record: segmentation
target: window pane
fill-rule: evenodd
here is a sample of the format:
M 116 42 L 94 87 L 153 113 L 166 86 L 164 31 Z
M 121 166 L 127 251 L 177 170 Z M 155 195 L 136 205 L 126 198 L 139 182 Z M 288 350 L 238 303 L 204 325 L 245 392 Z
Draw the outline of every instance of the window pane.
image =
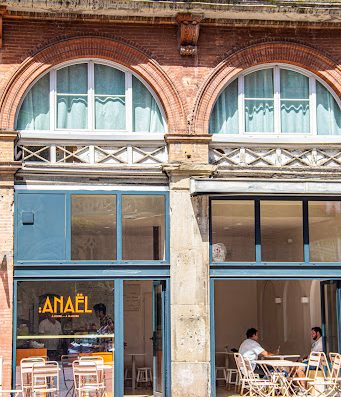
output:
M 245 100 L 245 131 L 248 132 L 262 133 L 263 132 L 274 132 L 274 101 L 250 100 Z
M 88 64 L 77 64 L 57 70 L 57 93 L 66 94 L 87 94 L 88 88 L 88 83 L 87 72 Z
M 124 130 L 126 127 L 125 99 L 121 97 L 112 97 L 100 96 L 95 98 L 95 129 Z
M 286 100 L 281 100 L 281 128 L 282 132 L 287 133 L 310 133 L 310 122 L 309 101 L 302 101 L 294 100 L 296 101 Z
M 273 69 L 265 69 L 263 70 L 257 71 L 249 74 L 244 77 L 245 94 L 245 98 L 257 98 L 261 99 L 265 98 L 269 99 L 274 97 L 273 76 Z
M 212 258 L 213 262 L 235 261 L 255 261 L 255 237 L 254 214 L 254 201 L 234 200 L 214 200 L 212 203 L 212 217 L 211 221 L 212 227 Z
M 235 134 L 239 132 L 238 121 L 238 78 L 227 87 L 224 90 L 220 95 L 217 101 L 214 106 L 210 119 L 209 133 L 226 133 Z
M 341 262 L 341 202 L 337 201 L 309 201 L 309 231 L 310 253 L 310 262 Z
M 112 195 L 72 195 L 72 260 L 116 260 L 116 196 Z
M 292 262 L 303 261 L 303 223 L 302 202 L 298 201 L 279 201 L 260 201 L 261 219 L 261 243 L 262 261 L 281 262 Z
M 124 195 L 122 199 L 123 239 L 123 260 L 163 260 L 165 257 L 165 228 L 164 221 L 165 209 L 164 196 Z
M 87 120 L 87 109 L 88 105 L 87 101 L 87 97 L 83 96 L 57 96 L 57 128 L 83 129 L 87 128 L 88 125 Z
M 17 129 L 22 130 L 47 130 L 50 128 L 49 121 L 49 108 L 50 104 L 49 99 L 50 86 L 49 82 L 50 76 L 48 73 L 36 82 L 26 95 L 19 112 L 17 122 Z
M 125 73 L 117 69 L 104 65 L 96 64 L 94 65 L 95 93 L 97 95 L 125 95 Z
M 154 98 L 147 88 L 140 80 L 133 76 L 132 78 L 133 98 L 133 130 L 136 132 L 142 132 L 163 133 L 164 129 L 162 116 L 158 105 Z
M 289 70 L 281 69 L 280 72 L 280 93 L 281 99 L 309 99 L 309 78 L 305 76 L 300 73 Z
M 114 336 L 114 281 L 96 280 L 94 281 L 32 281 L 18 282 L 15 338 L 16 344 L 16 355 L 17 383 L 21 384 L 20 369 L 20 359 L 31 357 L 46 357 L 50 360 L 58 362 L 61 368 L 65 365 L 65 371 L 59 371 L 61 391 L 57 394 L 61 397 L 66 397 L 69 389 L 72 384 L 72 370 L 70 366 L 73 360 L 82 358 L 78 357 L 94 355 L 103 357 L 106 361 L 113 362 Z M 108 367 L 105 371 L 106 391 L 113 396 L 113 369 Z M 62 360 L 62 355 L 73 355 L 66 359 Z
M 318 134 L 331 135 L 341 135 L 341 110 L 337 103 L 333 97 L 323 85 L 316 81 L 317 109 L 317 130 Z

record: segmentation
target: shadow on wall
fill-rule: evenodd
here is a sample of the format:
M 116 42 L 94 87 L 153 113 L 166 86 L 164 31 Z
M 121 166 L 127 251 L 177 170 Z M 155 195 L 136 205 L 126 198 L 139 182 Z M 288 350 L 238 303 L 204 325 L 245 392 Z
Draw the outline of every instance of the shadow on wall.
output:
M 7 257 L 8 256 L 4 255 L 1 264 L 0 271 L 0 275 L 2 282 L 4 290 L 6 297 L 7 306 L 9 309 L 10 305 L 9 286 L 8 278 L 7 265 Z

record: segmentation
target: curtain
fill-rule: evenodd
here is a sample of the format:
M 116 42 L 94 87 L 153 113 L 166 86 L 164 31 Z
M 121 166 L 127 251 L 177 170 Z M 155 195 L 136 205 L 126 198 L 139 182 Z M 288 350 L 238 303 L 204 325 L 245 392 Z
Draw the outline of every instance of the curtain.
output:
M 125 97 L 125 73 L 116 69 L 105 65 L 95 64 L 95 129 L 122 130 L 126 129 Z
M 280 72 L 280 86 L 281 108 L 281 131 L 284 133 L 310 133 L 309 95 L 309 78 L 300 73 L 289 70 L 281 69 Z
M 325 135 L 341 135 L 341 111 L 336 101 L 333 97 L 323 85 L 316 81 L 317 110 L 317 130 L 318 134 Z
M 163 121 L 160 110 L 155 100 L 152 95 L 149 91 L 144 85 L 141 81 L 133 76 L 132 80 L 133 96 L 133 130 L 137 132 L 164 133 L 164 128 Z
M 17 130 L 47 130 L 50 128 L 49 121 L 49 94 L 50 90 L 49 79 L 49 73 L 37 81 L 33 87 L 28 92 L 25 97 L 18 114 L 17 123 Z
M 253 133 L 272 132 L 274 131 L 274 104 L 273 69 L 266 69 L 251 73 L 245 76 L 244 80 L 245 106 L 245 131 Z
M 212 112 L 210 118 L 209 131 L 211 134 L 215 133 L 232 134 L 236 134 L 239 132 L 238 121 L 238 79 L 235 79 L 230 85 L 225 88 L 218 98 L 215 104 Z
M 87 128 L 88 124 L 87 110 L 88 106 L 88 99 L 87 95 L 88 91 L 87 64 L 79 64 L 63 68 L 57 71 L 57 128 L 83 129 Z

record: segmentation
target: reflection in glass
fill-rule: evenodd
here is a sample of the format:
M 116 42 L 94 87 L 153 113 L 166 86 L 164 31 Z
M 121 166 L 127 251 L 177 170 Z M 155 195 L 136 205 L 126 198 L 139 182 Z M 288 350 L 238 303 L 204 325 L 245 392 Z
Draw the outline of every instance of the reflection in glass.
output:
M 303 229 L 302 202 L 298 201 L 267 201 L 260 201 L 261 221 L 261 243 L 262 261 L 281 262 L 292 262 L 303 261 Z
M 72 195 L 72 260 L 116 260 L 116 195 Z
M 337 201 L 309 201 L 309 231 L 310 253 L 310 262 L 341 262 L 341 202 Z
M 237 261 L 255 261 L 254 203 L 253 201 L 239 200 L 213 200 L 212 205 L 212 262 Z
M 163 260 L 165 257 L 164 249 L 165 233 L 165 226 L 164 221 L 165 209 L 164 196 L 150 195 L 124 195 L 122 198 L 122 216 L 123 238 L 123 260 Z
M 113 363 L 114 339 L 114 300 L 113 295 L 114 281 L 49 281 L 47 282 L 19 282 L 17 294 L 16 362 L 17 375 L 16 380 L 20 383 L 20 362 L 23 358 L 34 357 L 46 357 L 50 360 L 57 361 L 61 368 L 59 385 L 60 389 L 59 396 L 65 397 L 72 386 L 72 371 L 69 364 L 74 360 L 86 356 L 101 356 L 108 363 Z M 108 365 L 106 372 L 106 382 L 107 392 L 112 393 L 112 366 Z

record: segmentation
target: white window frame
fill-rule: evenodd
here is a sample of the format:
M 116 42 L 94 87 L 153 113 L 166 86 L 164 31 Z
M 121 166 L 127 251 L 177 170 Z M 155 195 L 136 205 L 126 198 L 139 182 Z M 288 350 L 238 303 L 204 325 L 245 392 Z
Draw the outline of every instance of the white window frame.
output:
M 317 128 L 316 90 L 316 81 L 323 85 L 333 97 L 341 109 L 341 101 L 329 86 L 317 76 L 301 68 L 287 64 L 269 64 L 256 66 L 248 69 L 229 81 L 217 97 L 217 101 L 224 89 L 238 78 L 238 121 L 239 133 L 212 134 L 212 142 L 219 142 L 274 143 L 312 143 L 341 142 L 341 136 L 333 135 L 317 135 Z M 245 89 L 244 77 L 249 74 L 257 71 L 266 69 L 273 69 L 274 77 L 274 132 L 270 133 L 261 132 L 257 133 L 254 132 L 250 133 L 245 131 Z M 310 133 L 281 133 L 281 116 L 280 79 L 280 69 L 285 69 L 300 73 L 309 78 L 309 97 Z
M 168 133 L 165 113 L 159 99 L 155 94 L 150 86 L 140 77 L 127 68 L 112 62 L 94 58 L 83 58 L 63 63 L 47 71 L 44 75 L 50 73 L 50 91 L 49 95 L 50 107 L 50 130 L 19 130 L 21 138 L 33 138 L 49 139 L 53 138 L 64 139 L 104 140 L 133 141 L 141 140 L 142 141 L 158 141 L 164 139 L 164 134 Z M 88 129 L 67 129 L 57 128 L 57 70 L 70 66 L 85 63 L 88 65 Z M 125 74 L 125 98 L 126 128 L 123 130 L 111 130 L 95 129 L 95 103 L 94 80 L 94 64 L 100 64 L 115 68 L 121 71 Z M 133 109 L 132 78 L 133 76 L 141 81 L 151 94 L 159 107 L 164 128 L 164 133 L 138 132 L 133 132 Z M 23 102 L 26 95 L 25 93 L 19 105 L 16 116 L 16 122 Z M 33 86 L 37 80 L 28 88 L 27 93 Z

